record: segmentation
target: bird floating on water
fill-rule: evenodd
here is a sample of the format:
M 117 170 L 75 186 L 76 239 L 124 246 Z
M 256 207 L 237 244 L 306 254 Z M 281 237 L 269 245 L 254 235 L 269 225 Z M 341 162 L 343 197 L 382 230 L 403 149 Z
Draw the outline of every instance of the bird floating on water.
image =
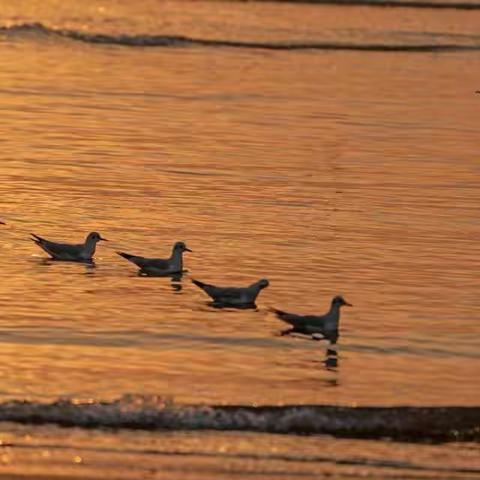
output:
M 335 296 L 332 300 L 330 309 L 325 315 L 300 315 L 286 312 L 273 308 L 272 311 L 276 314 L 278 318 L 292 326 L 292 328 L 282 331 L 282 335 L 287 335 L 293 333 L 299 333 L 313 336 L 319 334 L 324 338 L 328 340 L 333 344 L 337 343 L 338 335 L 338 329 L 340 317 L 340 308 L 343 306 L 354 306 L 349 303 L 341 296 Z
M 269 281 L 266 279 L 262 279 L 254 283 L 247 287 L 221 287 L 208 284 L 192 279 L 193 283 L 204 291 L 214 300 L 214 304 L 221 306 L 232 306 L 236 307 L 255 306 L 255 301 L 261 290 L 269 286 Z
M 108 241 L 104 238 L 97 232 L 90 232 L 86 238 L 85 242 L 82 244 L 67 244 L 52 242 L 32 233 L 32 240 L 55 260 L 86 262 L 91 262 L 94 254 L 95 254 L 96 244 L 100 241 Z
M 166 259 L 152 258 L 147 258 L 117 251 L 116 253 L 139 267 L 141 273 L 152 276 L 158 276 L 175 274 L 183 272 L 183 255 L 184 251 L 191 252 L 193 251 L 187 247 L 185 243 L 180 241 L 174 244 L 170 258 Z

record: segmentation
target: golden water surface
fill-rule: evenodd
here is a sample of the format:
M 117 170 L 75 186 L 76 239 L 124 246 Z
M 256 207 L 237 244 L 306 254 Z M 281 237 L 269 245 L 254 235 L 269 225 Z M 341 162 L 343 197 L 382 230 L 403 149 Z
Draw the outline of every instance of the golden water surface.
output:
M 1 33 L 0 106 L 0 217 L 9 223 L 0 230 L 0 398 L 48 400 L 64 397 L 111 399 L 127 393 L 167 395 L 180 402 L 478 405 L 479 331 L 479 146 L 480 98 L 473 93 L 480 85 L 478 52 L 418 53 L 283 51 L 199 47 L 139 48 L 82 43 L 50 35 Z M 373 10 L 374 23 L 364 9 L 303 6 L 206 4 L 164 3 L 164 16 L 151 16 L 152 1 L 127 13 L 125 2 L 87 2 L 82 6 L 53 2 L 20 2 L 1 8 L 3 25 L 37 21 L 49 26 L 118 33 L 168 33 L 253 39 L 294 40 L 336 34 L 332 27 L 344 21 L 340 34 L 360 38 L 371 24 L 374 37 L 383 35 L 379 24 L 405 33 L 418 27 L 453 34 L 473 28 L 475 14 Z M 341 293 L 355 308 L 342 310 L 338 368 L 329 370 L 324 367 L 325 344 L 302 338 L 279 337 L 283 325 L 267 309 L 271 306 L 300 313 L 324 313 L 333 295 Z M 78 242 L 94 229 L 111 241 L 98 246 L 95 268 L 79 264 L 45 262 L 46 255 L 27 239 L 30 231 L 54 240 Z M 138 277 L 134 266 L 115 254 L 116 249 L 147 256 L 165 257 L 174 241 L 183 240 L 195 253 L 185 255 L 188 272 L 178 284 L 167 279 Z M 207 305 L 208 298 L 190 282 L 191 277 L 221 285 L 245 285 L 266 276 L 272 284 L 258 297 L 258 310 L 216 310 Z

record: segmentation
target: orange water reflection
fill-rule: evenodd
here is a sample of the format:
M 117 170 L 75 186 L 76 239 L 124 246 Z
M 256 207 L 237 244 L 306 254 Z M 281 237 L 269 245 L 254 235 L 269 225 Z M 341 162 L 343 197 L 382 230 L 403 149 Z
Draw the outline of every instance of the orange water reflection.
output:
M 129 392 L 171 395 L 180 401 L 242 403 L 478 404 L 478 388 L 471 382 L 478 374 L 478 130 L 480 108 L 472 93 L 478 86 L 478 58 L 470 54 L 419 55 L 300 52 L 296 53 L 197 48 L 148 50 L 84 45 L 45 39 L 9 39 L 1 44 L 4 67 L 0 73 L 1 122 L 0 129 L 1 218 L 10 224 L 1 230 L 0 283 L 0 369 L 3 398 L 54 398 L 61 396 L 112 398 Z M 259 311 L 222 312 L 208 308 L 204 296 L 184 277 L 181 291 L 175 291 L 168 280 L 138 278 L 133 268 L 114 254 L 119 249 L 149 256 L 165 256 L 175 240 L 186 240 L 195 253 L 185 260 L 192 276 L 220 284 L 243 284 L 267 276 L 272 284 L 259 298 Z M 324 369 L 324 347 L 316 342 L 278 337 L 282 325 L 265 311 L 268 305 L 305 313 L 325 311 L 332 294 L 343 293 L 356 307 L 343 313 L 339 366 L 334 372 Z M 73 264 L 48 264 L 27 237 L 29 232 L 75 242 L 94 229 L 114 241 L 98 248 L 96 269 Z

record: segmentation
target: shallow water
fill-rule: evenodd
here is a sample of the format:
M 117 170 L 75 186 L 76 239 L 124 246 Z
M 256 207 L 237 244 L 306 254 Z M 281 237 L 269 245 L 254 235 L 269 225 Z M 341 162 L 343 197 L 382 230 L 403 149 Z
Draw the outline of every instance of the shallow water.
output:
M 142 48 L 121 45 L 124 38 L 150 39 L 155 35 L 178 35 L 190 38 L 275 44 L 434 45 L 479 46 L 478 12 L 245 3 L 134 2 L 23 2 L 2 6 L 0 40 L 3 64 L 0 74 L 0 171 L 2 178 L 0 217 L 10 224 L 0 230 L 0 367 L 2 400 L 54 401 L 60 398 L 112 400 L 127 394 L 165 396 L 180 404 L 478 405 L 479 333 L 478 271 L 479 141 L 480 99 L 472 93 L 478 89 L 479 52 L 434 53 L 333 51 L 318 48 L 290 51 L 196 45 Z M 304 339 L 278 336 L 284 325 L 267 312 L 269 306 L 305 313 L 325 311 L 332 296 L 340 292 L 355 306 L 342 312 L 338 368 L 325 368 L 325 344 Z M 257 311 L 212 310 L 205 295 L 190 283 L 190 277 L 218 284 L 245 284 L 267 276 L 272 284 L 259 295 Z M 57 240 L 79 241 L 93 229 L 111 240 L 98 246 L 95 267 L 45 261 L 45 254 L 27 239 L 29 231 Z M 176 240 L 184 240 L 194 253 L 185 255 L 188 272 L 180 282 L 136 276 L 136 268 L 115 254 L 116 249 L 147 256 L 166 256 Z M 64 31 L 107 35 L 105 44 L 80 41 L 53 32 Z
M 16 472 L 15 464 L 23 464 L 23 471 L 31 478 L 42 478 L 41 474 L 47 469 L 51 478 L 136 478 L 202 479 L 247 478 L 261 478 L 265 480 L 283 478 L 333 478 L 438 479 L 468 479 L 479 478 L 475 463 L 479 453 L 478 444 L 450 444 L 448 450 L 439 445 L 424 445 L 420 451 L 417 445 L 402 443 L 391 444 L 384 442 L 296 436 L 259 435 L 248 433 L 218 432 L 214 433 L 169 432 L 161 435 L 144 432 L 119 431 L 113 432 L 38 427 L 34 430 L 11 424 L 3 424 L 2 471 L 6 477 Z

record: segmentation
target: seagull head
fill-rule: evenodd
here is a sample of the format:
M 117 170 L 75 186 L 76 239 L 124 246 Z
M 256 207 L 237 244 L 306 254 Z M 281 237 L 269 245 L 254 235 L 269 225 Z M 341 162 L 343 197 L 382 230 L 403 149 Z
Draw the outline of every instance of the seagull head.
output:
M 335 296 L 332 300 L 332 305 L 343 306 L 353 306 L 353 305 L 346 301 L 343 297 L 339 295 L 340 296 Z
M 187 252 L 192 252 L 192 250 L 188 248 L 184 242 L 180 241 L 178 242 L 176 242 L 173 249 L 181 252 L 189 251 Z
M 269 282 L 268 279 L 262 279 L 258 281 L 258 285 L 260 289 L 263 289 L 269 286 Z
M 94 242 L 92 243 L 96 243 L 100 241 L 109 241 L 101 236 L 98 232 L 91 232 L 87 237 L 87 243 Z

